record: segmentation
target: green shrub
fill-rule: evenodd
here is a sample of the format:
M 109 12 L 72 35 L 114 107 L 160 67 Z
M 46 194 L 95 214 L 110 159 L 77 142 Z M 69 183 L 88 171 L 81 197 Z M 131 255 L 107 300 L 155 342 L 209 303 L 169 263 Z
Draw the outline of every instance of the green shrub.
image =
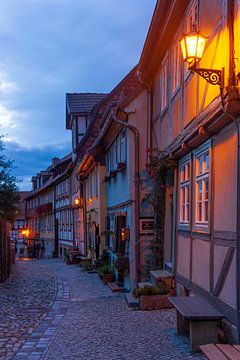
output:
M 98 273 L 99 271 L 99 275 L 110 274 L 114 273 L 113 268 L 109 265 L 106 264 L 104 265 L 103 266 L 99 268 Z
M 168 293 L 168 290 L 165 285 L 162 284 L 158 286 L 145 285 L 143 288 L 135 288 L 133 292 L 133 295 L 137 298 L 141 296 L 142 295 L 163 295 Z

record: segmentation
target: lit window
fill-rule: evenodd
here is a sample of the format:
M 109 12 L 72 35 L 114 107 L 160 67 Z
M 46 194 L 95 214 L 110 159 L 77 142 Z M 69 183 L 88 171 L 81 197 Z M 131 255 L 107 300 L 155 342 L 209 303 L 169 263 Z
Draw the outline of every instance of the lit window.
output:
M 189 224 L 190 216 L 190 160 L 189 160 L 181 165 L 180 166 L 180 223 L 185 224 Z
M 198 224 L 207 225 L 209 220 L 209 147 L 203 151 L 195 156 L 195 223 Z

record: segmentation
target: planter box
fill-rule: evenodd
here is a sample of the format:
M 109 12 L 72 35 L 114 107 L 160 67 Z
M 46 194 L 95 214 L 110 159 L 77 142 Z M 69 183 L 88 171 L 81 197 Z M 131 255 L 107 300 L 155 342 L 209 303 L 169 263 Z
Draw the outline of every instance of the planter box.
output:
M 103 281 L 105 284 L 109 282 L 114 282 L 115 277 L 114 274 L 104 274 L 102 275 L 101 276 L 101 277 Z
M 168 309 L 172 308 L 172 306 L 168 299 L 169 298 L 169 294 L 165 294 L 167 295 L 141 295 L 140 298 L 139 304 L 140 310 L 146 311 L 147 310 L 155 310 Z

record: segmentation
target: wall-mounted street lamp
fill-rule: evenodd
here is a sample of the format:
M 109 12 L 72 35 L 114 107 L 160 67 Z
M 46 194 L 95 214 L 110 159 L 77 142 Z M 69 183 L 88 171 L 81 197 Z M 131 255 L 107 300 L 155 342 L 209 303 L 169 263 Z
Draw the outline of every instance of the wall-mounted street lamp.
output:
M 189 64 L 189 70 L 197 73 L 201 76 L 208 82 L 213 85 L 219 85 L 221 89 L 224 87 L 224 69 L 220 70 L 215 69 L 199 68 L 195 65 L 201 60 L 203 53 L 207 37 L 196 31 L 193 31 L 184 35 L 180 42 L 182 52 L 184 61 Z

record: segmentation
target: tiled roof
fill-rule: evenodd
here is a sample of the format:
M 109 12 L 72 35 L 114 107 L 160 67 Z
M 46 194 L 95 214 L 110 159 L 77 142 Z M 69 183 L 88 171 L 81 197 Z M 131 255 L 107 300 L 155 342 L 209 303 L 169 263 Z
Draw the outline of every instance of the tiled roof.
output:
M 67 93 L 66 96 L 67 107 L 68 113 L 89 113 L 96 104 L 104 98 L 106 94 L 96 93 Z

